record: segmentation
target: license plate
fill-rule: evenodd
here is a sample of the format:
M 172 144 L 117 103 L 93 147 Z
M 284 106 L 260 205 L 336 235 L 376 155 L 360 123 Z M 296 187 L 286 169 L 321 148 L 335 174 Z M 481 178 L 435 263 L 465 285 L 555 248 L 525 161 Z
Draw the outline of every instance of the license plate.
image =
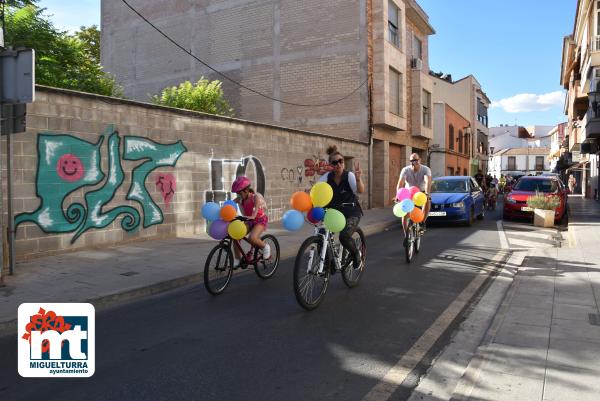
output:
M 521 211 L 529 212 L 533 211 L 533 208 L 529 207 L 521 207 Z
M 446 216 L 446 212 L 444 211 L 433 211 L 429 213 L 429 216 Z

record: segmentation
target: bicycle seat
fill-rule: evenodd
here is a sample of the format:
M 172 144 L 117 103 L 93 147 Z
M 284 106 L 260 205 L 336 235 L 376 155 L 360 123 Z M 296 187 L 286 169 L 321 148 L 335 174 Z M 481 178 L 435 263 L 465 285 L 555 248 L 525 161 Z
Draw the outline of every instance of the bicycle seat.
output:
M 233 220 L 238 220 L 244 222 L 249 221 L 250 219 L 244 216 L 238 216 Z

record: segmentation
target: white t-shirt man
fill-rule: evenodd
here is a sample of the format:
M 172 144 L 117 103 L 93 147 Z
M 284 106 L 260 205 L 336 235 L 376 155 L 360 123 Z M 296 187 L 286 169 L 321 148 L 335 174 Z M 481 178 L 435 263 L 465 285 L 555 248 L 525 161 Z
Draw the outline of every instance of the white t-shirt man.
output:
M 418 187 L 422 192 L 426 192 L 426 186 L 424 177 L 427 176 L 431 177 L 432 175 L 430 168 L 424 165 L 420 165 L 420 167 L 418 171 L 413 170 L 412 166 L 407 166 L 402 169 L 400 175 L 400 179 L 405 178 L 405 187 L 409 187 L 414 186 Z

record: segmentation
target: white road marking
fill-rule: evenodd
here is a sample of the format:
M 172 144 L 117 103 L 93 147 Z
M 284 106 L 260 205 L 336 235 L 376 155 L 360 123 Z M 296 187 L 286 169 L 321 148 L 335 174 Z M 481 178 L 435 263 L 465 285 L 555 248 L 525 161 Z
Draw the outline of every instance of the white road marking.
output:
M 485 281 L 490 273 L 496 270 L 496 264 L 503 260 L 506 254 L 505 252 L 498 252 L 491 260 L 492 268 L 480 271 L 477 275 L 461 293 L 427 330 L 407 352 L 365 396 L 361 401 L 383 401 L 388 400 L 427 353 L 469 301 Z
M 502 220 L 497 220 L 496 222 L 502 250 L 503 249 L 509 249 L 508 241 L 506 235 L 504 231 Z

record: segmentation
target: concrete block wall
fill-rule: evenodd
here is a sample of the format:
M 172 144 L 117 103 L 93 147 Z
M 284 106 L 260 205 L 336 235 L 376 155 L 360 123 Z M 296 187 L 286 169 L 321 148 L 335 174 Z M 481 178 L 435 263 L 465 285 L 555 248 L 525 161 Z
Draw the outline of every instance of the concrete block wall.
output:
M 335 144 L 344 155 L 353 157 L 363 166 L 368 166 L 368 147 L 365 143 L 308 132 L 128 101 L 38 86 L 35 102 L 27 106 L 27 132 L 13 136 L 14 151 L 13 174 L 13 205 L 15 215 L 34 212 L 44 200 L 58 195 L 51 193 L 42 193 L 37 177 L 40 157 L 48 157 L 48 161 L 41 160 L 51 173 L 60 175 L 51 146 L 47 145 L 42 156 L 38 151 L 38 136 L 45 133 L 51 139 L 60 139 L 55 135 L 70 135 L 74 144 L 66 151 L 77 154 L 81 139 L 95 145 L 110 126 L 118 131 L 120 139 L 118 143 L 124 179 L 110 200 L 102 208 L 103 213 L 117 207 L 130 206 L 139 211 L 142 220 L 145 216 L 139 202 L 125 199 L 132 183 L 132 172 L 148 159 L 125 160 L 125 138 L 129 136 L 141 137 L 163 145 L 181 143 L 185 148 L 174 167 L 162 166 L 150 171 L 143 183 L 153 201 L 163 214 L 163 222 L 143 228 L 143 224 L 129 232 L 121 228 L 122 214 L 104 228 L 90 228 L 73 242 L 74 231 L 58 233 L 44 232 L 35 222 L 24 222 L 18 226 L 16 236 L 16 254 L 18 260 L 78 249 L 102 246 L 146 239 L 198 234 L 205 231 L 205 222 L 200 216 L 200 209 L 206 199 L 214 194 L 215 182 L 229 190 L 237 167 L 244 157 L 254 156 L 263 167 L 265 176 L 265 196 L 269 209 L 268 214 L 272 221 L 278 220 L 289 207 L 289 199 L 292 193 L 299 190 L 308 190 L 319 177 L 318 164 L 320 159 L 328 160 L 325 151 L 328 145 Z M 85 196 L 93 191 L 103 190 L 109 181 L 109 158 L 108 135 L 105 135 L 103 143 L 99 146 L 103 179 L 85 186 L 75 187 L 61 202 L 63 212 L 76 203 L 83 205 L 89 214 L 90 209 Z M 161 175 L 174 178 L 174 194 L 169 203 L 157 183 Z M 52 192 L 59 193 L 70 182 L 58 178 Z M 254 162 L 248 162 L 247 174 L 256 182 L 257 171 Z M 215 162 L 222 167 L 222 172 L 212 171 L 210 166 Z M 3 158 L 2 173 L 6 185 L 6 166 Z M 360 200 L 366 208 L 367 195 Z M 363 175 L 366 185 L 368 174 L 366 170 Z M 6 203 L 6 191 L 3 187 L 3 196 Z M 2 150 L 6 145 L 3 137 Z M 87 180 L 87 174 L 80 179 Z

